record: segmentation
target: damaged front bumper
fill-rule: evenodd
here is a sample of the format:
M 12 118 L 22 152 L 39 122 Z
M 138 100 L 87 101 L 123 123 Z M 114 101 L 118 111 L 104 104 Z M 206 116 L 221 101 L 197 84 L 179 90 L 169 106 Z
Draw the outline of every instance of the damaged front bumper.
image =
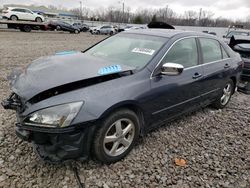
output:
M 25 141 L 32 142 L 35 150 L 42 159 L 47 162 L 52 163 L 59 163 L 70 160 L 75 159 L 85 160 L 88 158 L 90 151 L 91 140 L 94 130 L 94 126 L 88 125 L 83 125 L 84 128 L 74 128 L 74 127 L 59 129 L 54 129 L 34 127 L 22 125 L 18 123 L 16 126 L 16 135 L 20 138 Z
M 58 128 L 44 127 L 28 125 L 23 122 L 24 118 L 20 115 L 26 108 L 21 99 L 17 94 L 13 93 L 7 99 L 2 101 L 1 103 L 4 108 L 7 109 L 15 110 L 17 114 L 17 122 L 15 130 L 17 136 L 23 140 L 32 143 L 39 156 L 45 161 L 51 163 L 58 163 L 69 160 L 76 159 L 86 160 L 89 156 L 91 143 L 92 140 L 96 122 L 87 122 L 80 124 L 64 127 Z

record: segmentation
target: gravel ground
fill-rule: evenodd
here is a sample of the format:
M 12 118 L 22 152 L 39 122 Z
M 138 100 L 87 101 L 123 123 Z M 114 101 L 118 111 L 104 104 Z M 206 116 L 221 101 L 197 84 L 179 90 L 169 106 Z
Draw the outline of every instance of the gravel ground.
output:
M 77 167 L 80 178 L 86 187 L 174 187 L 179 188 L 208 187 L 230 187 L 235 188 L 246 187 L 250 187 L 250 97 L 236 92 L 227 108 L 215 111 L 214 109 L 208 108 L 203 109 L 166 125 L 140 139 L 134 150 L 124 160 L 108 166 L 93 161 L 83 162 L 76 161 L 72 165 Z M 46 164 L 41 161 L 33 151 L 31 144 L 22 141 L 16 137 L 14 132 L 15 114 L 0 107 L 0 187 L 58 187 L 77 187 L 78 185 L 70 164 L 52 165 Z M 40 32 L 32 33 L 28 33 L 0 31 L 0 100 L 4 99 L 9 93 L 8 84 L 5 78 L 13 68 L 26 65 L 38 57 L 54 54 L 56 52 L 66 50 L 82 50 L 94 43 L 104 38 L 104 36 L 92 36 L 87 33 L 82 33 L 78 35 L 63 33 L 46 33 Z M 187 164 L 183 167 L 175 164 L 175 158 L 185 160 Z

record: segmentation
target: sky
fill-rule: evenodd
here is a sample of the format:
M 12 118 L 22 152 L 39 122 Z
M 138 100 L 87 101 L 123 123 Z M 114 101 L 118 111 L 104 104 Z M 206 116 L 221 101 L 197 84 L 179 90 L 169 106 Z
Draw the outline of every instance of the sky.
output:
M 162 8 L 167 6 L 175 11 L 176 13 L 181 14 L 188 10 L 199 11 L 200 8 L 211 11 L 215 14 L 214 16 L 215 18 L 219 17 L 228 18 L 234 20 L 240 19 L 245 21 L 248 16 L 250 16 L 250 0 L 81 0 L 84 7 L 87 7 L 92 9 L 102 7 L 107 7 L 112 6 L 118 8 L 122 8 L 122 1 L 125 5 L 125 9 L 128 5 L 132 11 L 134 11 L 139 8 Z M 31 4 L 40 5 L 51 5 L 64 7 L 69 9 L 74 8 L 78 8 L 80 5 L 80 0 L 0 0 L 0 6 L 7 4 L 23 4 L 27 5 Z

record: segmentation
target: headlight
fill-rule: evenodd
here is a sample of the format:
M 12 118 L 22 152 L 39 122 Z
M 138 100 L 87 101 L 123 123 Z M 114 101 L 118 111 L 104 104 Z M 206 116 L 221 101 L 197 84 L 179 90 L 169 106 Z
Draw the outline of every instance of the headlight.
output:
M 83 104 L 83 102 L 74 102 L 76 103 L 72 103 L 60 105 L 44 109 L 36 112 L 30 115 L 26 118 L 24 119 L 24 123 L 25 125 L 29 125 L 43 127 L 49 127 L 56 128 L 65 127 L 69 126 L 78 113 L 80 109 Z

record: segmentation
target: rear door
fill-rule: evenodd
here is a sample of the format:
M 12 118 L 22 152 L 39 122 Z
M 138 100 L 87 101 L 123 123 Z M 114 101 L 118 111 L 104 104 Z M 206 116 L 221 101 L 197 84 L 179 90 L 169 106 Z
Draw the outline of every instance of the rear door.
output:
M 158 75 L 151 77 L 151 89 L 152 95 L 151 99 L 149 103 L 152 114 L 152 123 L 154 123 L 174 117 L 188 111 L 192 108 L 197 108 L 200 103 L 200 99 L 201 91 L 200 93 L 201 84 L 203 77 L 203 70 L 199 63 L 199 56 L 196 39 L 194 38 L 186 38 L 179 41 L 174 44 L 163 59 L 160 64 L 161 67 L 164 63 L 175 63 L 180 64 L 184 66 L 184 70 L 182 74 L 175 76 Z
M 231 68 L 230 70 L 231 64 L 231 60 L 229 56 L 223 47 L 220 43 L 220 42 L 215 39 L 207 38 L 199 38 L 199 42 L 201 50 L 203 64 L 202 66 L 204 70 L 204 81 L 202 89 L 201 88 L 202 94 L 203 102 L 208 103 L 220 94 L 221 89 L 225 84 L 228 78 L 228 75 L 232 75 L 230 74 Z
M 25 20 L 26 16 L 25 18 L 25 13 L 23 9 L 17 9 L 19 8 L 15 9 L 12 10 L 14 15 L 15 15 L 19 18 L 17 19 L 24 20 Z

